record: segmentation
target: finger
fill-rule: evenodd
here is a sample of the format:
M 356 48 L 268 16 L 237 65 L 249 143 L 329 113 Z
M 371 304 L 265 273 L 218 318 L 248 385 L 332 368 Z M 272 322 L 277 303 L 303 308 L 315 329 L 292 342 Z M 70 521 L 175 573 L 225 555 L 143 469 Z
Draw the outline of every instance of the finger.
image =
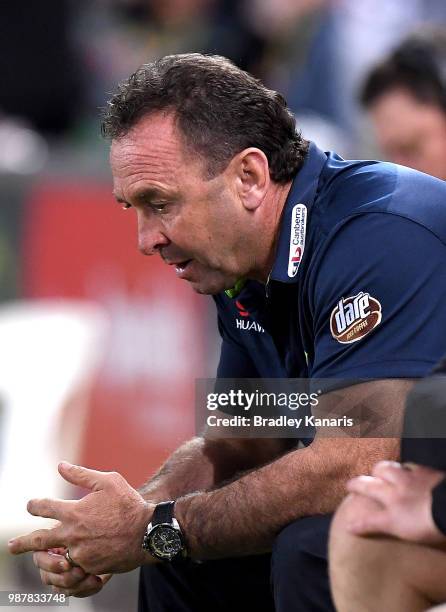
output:
M 74 587 L 70 588 L 66 588 L 54 586 L 52 587 L 53 592 L 58 593 L 65 594 L 66 596 L 83 597 L 87 597 L 92 595 L 96 593 L 102 589 L 103 583 L 100 577 L 91 575 L 87 575 L 89 576 Z
M 405 462 L 401 464 L 401 467 L 406 470 L 413 471 L 419 470 L 422 466 L 419 465 L 411 462 Z
M 29 501 L 27 505 L 27 510 L 31 515 L 46 518 L 51 518 L 59 520 L 63 520 L 72 504 L 72 502 L 67 500 L 49 499 L 34 499 Z
M 106 583 L 110 580 L 113 575 L 114 574 L 111 573 L 107 574 L 103 574 L 99 576 L 101 578 L 103 585 L 108 584 Z
M 439 470 L 430 467 L 417 464 L 409 462 L 405 462 L 401 465 L 403 469 L 410 474 L 428 476 L 435 476 L 444 478 L 445 473 Z
M 57 573 L 47 572 L 43 570 L 40 570 L 41 579 L 43 584 L 65 588 L 75 588 L 89 576 L 80 568 L 77 567 L 63 573 Z
M 376 476 L 387 481 L 397 488 L 401 492 L 407 492 L 416 487 L 421 478 L 426 484 L 432 487 L 444 478 L 444 474 L 441 472 L 428 467 L 410 463 L 399 464 L 394 462 L 381 462 L 375 466 L 373 473 Z
M 352 518 L 350 522 L 347 523 L 347 531 L 354 535 L 364 536 L 368 535 L 391 534 L 391 527 L 389 517 L 385 509 L 369 512 L 364 516 Z
M 62 573 L 69 570 L 71 566 L 64 556 L 60 554 L 56 554 L 50 551 L 40 551 L 33 554 L 33 561 L 36 566 L 37 567 L 42 570 L 54 573 Z M 62 548 L 57 550 L 63 550 Z
M 388 482 L 378 478 L 369 476 L 361 476 L 350 480 L 347 484 L 347 490 L 351 493 L 356 493 L 375 500 L 384 505 L 387 504 L 392 493 L 392 487 Z
M 44 529 L 38 530 L 26 535 L 18 537 L 9 541 L 8 546 L 9 552 L 13 554 L 20 554 L 26 552 L 46 550 L 50 548 L 61 546 L 64 544 L 63 531 L 59 528 L 54 528 L 52 529 Z
M 401 469 L 402 465 L 402 464 L 396 461 L 384 460 L 382 460 L 377 462 L 374 466 L 372 470 L 372 474 L 379 473 L 386 470 L 388 468 L 393 469 L 397 469 L 395 470 Z
M 405 469 L 403 465 L 397 462 L 391 461 L 379 461 L 374 467 L 372 471 L 372 475 L 395 485 L 398 485 L 406 483 L 410 477 L 410 473 Z
M 65 555 L 65 553 L 67 549 L 64 547 L 59 547 L 57 548 L 52 548 L 48 550 L 48 553 L 50 554 L 63 555 L 61 556 Z
M 90 489 L 94 491 L 102 490 L 108 487 L 110 483 L 110 472 L 103 472 L 64 462 L 61 462 L 58 467 L 59 472 L 64 479 L 74 485 Z

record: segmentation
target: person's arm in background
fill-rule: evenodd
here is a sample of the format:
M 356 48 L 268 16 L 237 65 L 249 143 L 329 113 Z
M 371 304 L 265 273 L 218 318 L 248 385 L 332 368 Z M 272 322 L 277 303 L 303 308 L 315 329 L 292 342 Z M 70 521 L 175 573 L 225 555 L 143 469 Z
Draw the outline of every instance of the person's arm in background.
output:
M 431 546 L 446 546 L 446 537 L 437 524 L 446 525 L 446 506 L 445 502 L 446 485 L 444 472 L 423 466 L 384 461 L 374 466 L 371 476 L 360 476 L 351 480 L 347 487 L 349 492 L 353 494 L 348 501 L 349 505 L 358 507 L 348 528 L 351 534 L 364 536 L 377 535 L 388 535 L 420 544 Z M 376 502 L 375 511 L 364 511 L 365 506 L 361 502 L 362 497 Z M 435 501 L 435 491 L 438 495 Z M 437 521 L 433 520 L 437 514 Z
M 375 465 L 371 477 L 360 477 L 351 481 L 347 487 L 352 494 L 347 503 L 352 509 L 352 514 L 355 518 L 347 527 L 354 535 L 388 535 L 426 546 L 445 546 L 446 542 L 446 382 L 446 359 L 436 366 L 432 375 L 421 380 L 411 392 L 406 403 L 402 449 L 403 465 L 385 462 Z M 366 502 L 371 500 L 370 508 L 366 511 Z

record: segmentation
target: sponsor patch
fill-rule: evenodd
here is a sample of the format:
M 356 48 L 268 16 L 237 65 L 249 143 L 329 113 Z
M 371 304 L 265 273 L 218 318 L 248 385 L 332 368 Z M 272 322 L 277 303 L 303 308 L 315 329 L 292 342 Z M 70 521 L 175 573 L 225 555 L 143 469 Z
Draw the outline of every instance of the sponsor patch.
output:
M 288 271 L 288 275 L 291 279 L 296 276 L 300 264 L 303 256 L 305 245 L 306 228 L 307 218 L 307 207 L 303 204 L 297 204 L 292 210 L 290 240 Z
M 235 304 L 239 315 L 245 319 L 236 318 L 236 325 L 237 329 L 248 331 L 255 331 L 261 333 L 265 332 L 264 328 L 257 323 L 257 322 L 247 318 L 250 317 L 250 312 L 246 308 L 240 301 L 236 300 Z
M 378 326 L 381 321 L 382 315 L 382 310 L 380 302 L 376 299 L 371 297 L 369 293 L 359 292 L 357 295 L 341 299 L 331 313 L 330 322 L 330 327 L 331 333 L 334 339 L 343 344 L 347 344 L 355 342 L 359 340 L 365 336 Z
M 240 315 L 246 317 L 250 314 L 240 301 L 237 300 L 235 303 Z

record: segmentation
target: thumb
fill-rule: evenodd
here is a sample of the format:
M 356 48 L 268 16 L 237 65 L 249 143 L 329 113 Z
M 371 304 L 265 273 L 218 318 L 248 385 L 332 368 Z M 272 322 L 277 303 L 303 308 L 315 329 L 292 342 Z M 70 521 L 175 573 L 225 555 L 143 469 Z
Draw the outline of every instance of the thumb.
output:
M 78 486 L 90 489 L 94 491 L 98 491 L 106 488 L 108 473 L 90 469 L 85 467 L 71 464 L 67 462 L 61 462 L 58 466 L 58 470 L 60 474 L 66 481 Z

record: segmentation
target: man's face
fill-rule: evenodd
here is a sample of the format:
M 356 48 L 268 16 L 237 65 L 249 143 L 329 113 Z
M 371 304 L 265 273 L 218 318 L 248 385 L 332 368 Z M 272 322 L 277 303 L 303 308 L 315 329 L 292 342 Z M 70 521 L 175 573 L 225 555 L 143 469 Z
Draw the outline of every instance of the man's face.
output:
M 381 96 L 371 105 L 370 112 L 375 131 L 377 141 L 385 157 L 393 162 L 414 168 L 442 179 L 446 179 L 446 113 L 433 104 L 421 103 L 406 89 L 399 88 L 389 91 Z
M 139 250 L 146 255 L 158 253 L 178 277 L 190 282 L 195 291 L 202 293 L 216 293 L 234 285 L 237 279 L 248 274 L 251 265 L 245 231 L 249 226 L 247 213 L 238 195 L 236 178 L 230 167 L 213 179 L 207 180 L 205 164 L 201 158 L 185 149 L 172 115 L 157 113 L 142 118 L 128 134 L 113 141 L 111 149 L 111 166 L 113 175 L 115 197 L 127 208 L 133 208 L 137 215 Z

